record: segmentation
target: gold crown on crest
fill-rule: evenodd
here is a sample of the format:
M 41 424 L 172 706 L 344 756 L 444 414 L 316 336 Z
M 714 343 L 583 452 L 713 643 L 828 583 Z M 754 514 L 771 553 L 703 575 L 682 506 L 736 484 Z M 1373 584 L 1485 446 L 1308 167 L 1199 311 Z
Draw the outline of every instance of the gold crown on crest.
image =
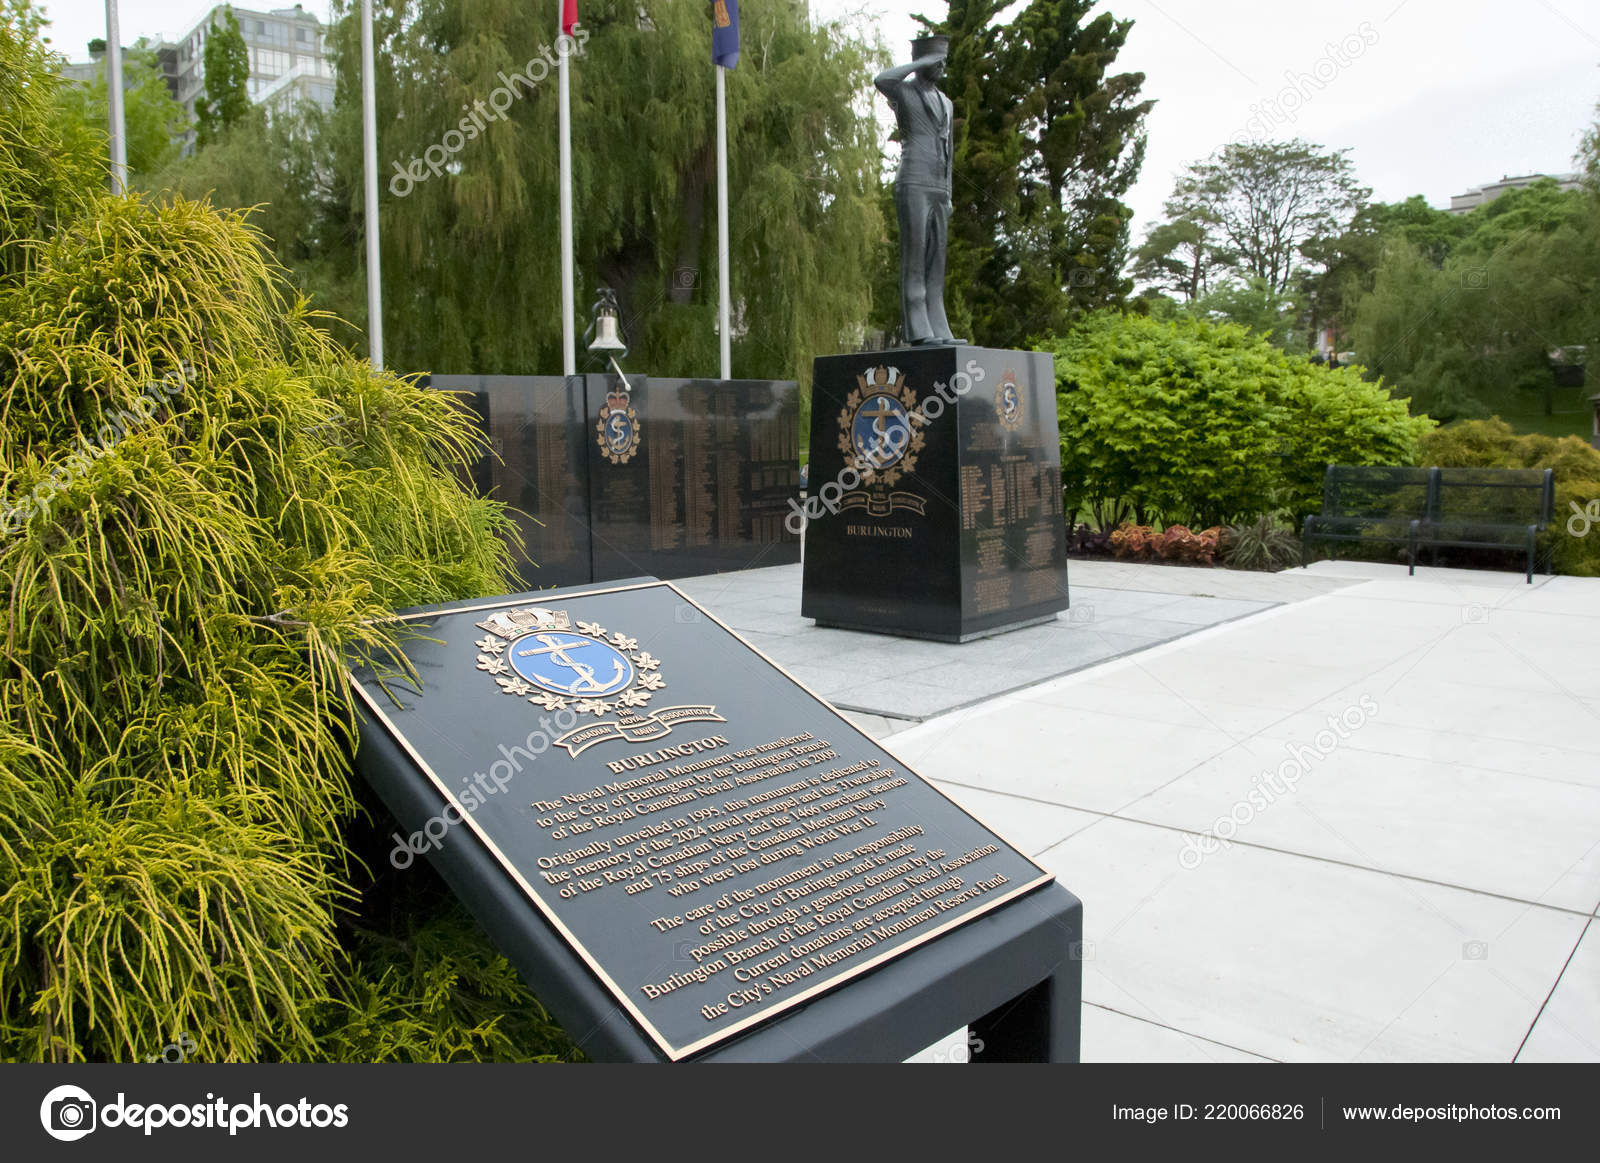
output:
M 568 613 L 530 606 L 520 609 L 497 612 L 475 625 L 489 633 L 507 640 L 539 630 L 569 630 L 571 625 Z

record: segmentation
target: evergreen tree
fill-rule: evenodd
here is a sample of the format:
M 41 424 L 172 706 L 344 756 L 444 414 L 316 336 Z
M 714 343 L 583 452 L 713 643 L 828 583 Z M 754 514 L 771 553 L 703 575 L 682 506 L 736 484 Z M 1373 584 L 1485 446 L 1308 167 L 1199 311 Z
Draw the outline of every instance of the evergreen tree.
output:
M 1415 410 L 1445 420 L 1501 415 L 1552 433 L 1587 433 L 1590 413 L 1585 398 L 1593 386 L 1555 392 L 1549 361 L 1553 349 L 1572 346 L 1600 347 L 1600 190 L 1563 190 L 1548 180 L 1508 192 L 1456 219 L 1458 232 L 1442 262 L 1424 249 L 1418 238 L 1398 231 L 1385 240 L 1372 277 L 1374 289 L 1361 297 L 1347 320 L 1352 344 L 1365 366 L 1395 382 Z
M 1206 223 L 1179 217 L 1172 221 L 1159 223 L 1148 231 L 1145 242 L 1134 251 L 1131 274 L 1135 281 L 1168 293 L 1182 296 L 1185 302 L 1191 302 L 1206 294 L 1216 270 L 1228 264 L 1228 254 L 1219 248 Z
M 1401 239 L 1416 249 L 1420 257 L 1439 268 L 1469 230 L 1469 217 L 1432 208 L 1420 194 L 1402 202 L 1372 204 L 1361 208 L 1343 231 L 1330 237 L 1309 239 L 1299 250 L 1317 269 L 1302 276 L 1303 296 L 1311 312 L 1310 327 L 1313 334 L 1323 322 L 1346 326 L 1353 319 L 1360 300 L 1372 292 L 1379 264 L 1386 246 Z
M 1143 122 L 1154 102 L 1138 100 L 1143 74 L 1109 74 L 1133 24 L 1106 13 L 1090 18 L 1089 0 L 1031 0 L 1008 25 L 997 23 L 1003 0 L 950 0 L 946 18 L 938 23 L 919 17 L 926 28 L 952 37 L 945 89 L 955 106 L 956 138 L 948 309 L 956 330 L 986 344 L 1019 348 L 1037 336 L 1063 332 L 1081 310 L 1122 301 L 1132 286 L 1120 273 L 1127 260 L 1129 209 L 1120 201 L 1137 176 L 1143 157 Z
M 214 21 L 207 35 L 203 55 L 204 95 L 196 104 L 199 146 L 208 145 L 246 117 L 251 107 L 248 85 L 250 70 L 249 53 L 236 17 L 230 7 L 224 9 L 222 24 Z

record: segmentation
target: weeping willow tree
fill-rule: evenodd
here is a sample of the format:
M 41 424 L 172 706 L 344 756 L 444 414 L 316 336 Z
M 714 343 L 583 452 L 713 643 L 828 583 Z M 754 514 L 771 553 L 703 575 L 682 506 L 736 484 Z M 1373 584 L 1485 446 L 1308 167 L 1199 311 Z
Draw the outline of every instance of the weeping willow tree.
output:
M 444 399 L 353 359 L 328 339 L 304 299 L 284 296 L 282 277 L 244 217 L 197 202 L 102 195 L 105 170 L 85 157 L 52 154 L 48 123 L 53 84 L 33 26 L 0 19 L 0 687 L 0 1059 L 53 1061 L 142 1059 L 184 1036 L 209 1060 L 467 1060 L 572 1056 L 574 1050 L 501 958 L 419 865 L 396 875 L 381 860 L 382 810 L 361 800 L 346 759 L 353 732 L 343 660 L 353 652 L 399 662 L 390 608 L 503 591 L 509 582 L 503 511 L 461 489 L 456 476 L 477 449 L 471 425 Z
M 376 7 L 385 333 L 388 362 L 401 368 L 506 373 L 552 372 L 560 367 L 557 108 L 554 46 L 558 5 L 506 0 L 411 0 Z M 791 378 L 859 334 L 870 313 L 873 260 L 884 234 L 877 194 L 880 146 L 868 102 L 875 52 L 789 0 L 746 0 L 740 7 L 743 55 L 728 81 L 735 374 Z M 576 260 L 580 313 L 601 284 L 617 289 L 636 367 L 661 375 L 713 375 L 717 364 L 714 80 L 707 4 L 677 0 L 586 0 L 579 9 L 585 40 L 572 65 Z M 338 3 L 330 47 L 338 67 L 338 107 L 326 133 L 347 224 L 359 224 L 359 27 L 348 6 Z M 363 321 L 364 306 L 350 302 L 353 321 Z M 360 238 L 331 228 L 325 238 Z

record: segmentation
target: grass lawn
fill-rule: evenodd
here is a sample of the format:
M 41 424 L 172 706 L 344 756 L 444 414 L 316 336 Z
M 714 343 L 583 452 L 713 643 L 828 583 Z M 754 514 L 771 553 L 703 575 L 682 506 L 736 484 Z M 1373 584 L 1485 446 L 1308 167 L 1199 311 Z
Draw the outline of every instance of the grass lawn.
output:
M 1582 412 L 1558 410 L 1551 415 L 1545 415 L 1541 409 L 1522 412 L 1499 412 L 1500 418 L 1510 425 L 1518 434 L 1540 434 L 1555 437 L 1575 435 L 1588 440 L 1593 434 L 1593 412 L 1588 410 Z
M 1545 415 L 1546 397 L 1543 391 L 1516 392 L 1515 399 L 1501 402 L 1510 405 L 1497 408 L 1495 412 L 1519 434 L 1537 434 L 1555 437 L 1576 435 L 1588 440 L 1593 432 L 1593 412 L 1589 397 L 1600 390 L 1595 377 L 1590 377 L 1590 386 L 1553 388 L 1549 401 L 1553 414 Z

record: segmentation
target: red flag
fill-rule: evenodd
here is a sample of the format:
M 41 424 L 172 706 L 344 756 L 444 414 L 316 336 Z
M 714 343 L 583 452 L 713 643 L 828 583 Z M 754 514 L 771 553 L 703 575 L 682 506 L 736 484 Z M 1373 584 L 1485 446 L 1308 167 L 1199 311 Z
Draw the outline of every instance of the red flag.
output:
M 561 27 L 563 34 L 571 36 L 574 25 L 578 22 L 577 9 L 577 0 L 563 0 L 562 8 Z

